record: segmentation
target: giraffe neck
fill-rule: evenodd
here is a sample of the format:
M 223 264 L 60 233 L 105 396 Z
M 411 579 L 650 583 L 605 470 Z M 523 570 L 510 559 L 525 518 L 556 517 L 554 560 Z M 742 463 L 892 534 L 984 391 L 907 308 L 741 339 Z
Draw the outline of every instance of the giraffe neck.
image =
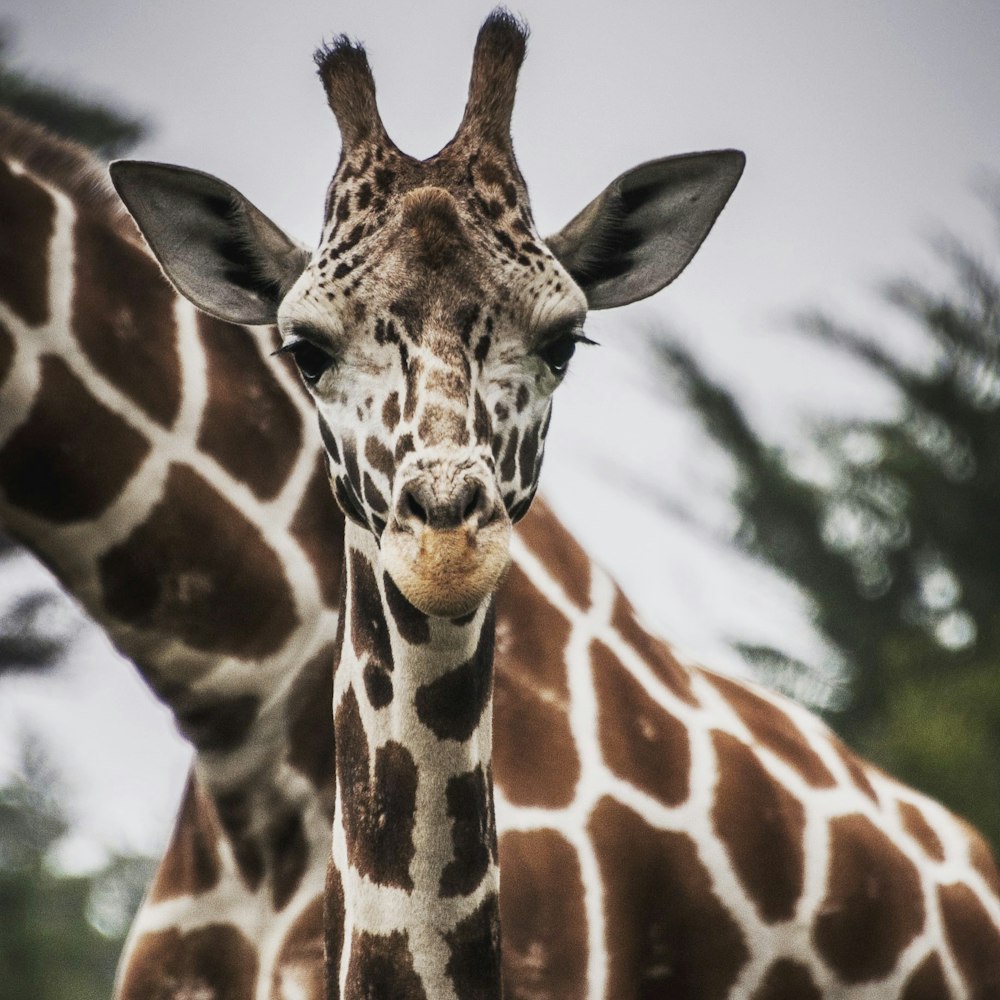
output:
M 200 948 L 218 957 L 216 969 L 252 977 L 252 956 L 261 954 L 261 981 L 293 962 L 279 947 L 286 934 L 321 925 L 319 910 L 333 805 L 333 748 L 329 723 L 330 677 L 343 531 L 318 453 L 313 412 L 293 373 L 270 361 L 273 332 L 233 327 L 200 315 L 175 296 L 86 153 L 0 111 L 0 521 L 40 559 L 134 664 L 194 747 L 193 774 L 169 847 L 137 921 L 122 968 L 117 996 L 142 997 L 166 977 L 162 964 L 183 963 Z
M 372 534 L 348 523 L 345 545 L 345 605 L 343 636 L 334 676 L 334 722 L 338 776 L 331 873 L 333 896 L 343 900 L 342 935 L 331 950 L 341 955 L 337 975 L 342 999 L 377 996 L 432 998 L 500 997 L 499 884 L 491 770 L 494 613 L 491 601 L 465 622 L 430 620 L 407 603 L 381 569 L 377 545 Z
M 248 760 L 265 741 L 254 727 L 278 734 L 292 675 L 327 643 L 337 599 L 337 544 L 343 532 L 317 459 L 313 414 L 295 378 L 267 358 L 274 347 L 272 330 L 233 327 L 198 314 L 173 293 L 84 153 L 0 113 L 0 515 L 3 526 L 38 555 L 139 670 L 199 753 L 199 773 L 214 786 L 230 788 L 237 777 L 273 764 L 270 751 Z

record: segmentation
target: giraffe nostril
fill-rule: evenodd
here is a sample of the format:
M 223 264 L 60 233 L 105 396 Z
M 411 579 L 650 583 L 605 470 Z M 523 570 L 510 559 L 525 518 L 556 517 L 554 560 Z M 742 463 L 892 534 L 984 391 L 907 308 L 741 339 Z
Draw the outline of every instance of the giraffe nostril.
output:
M 409 517 L 414 519 L 425 525 L 429 524 L 430 518 L 428 511 L 417 496 L 415 488 L 407 487 L 403 492 L 402 501 L 401 505 L 405 514 Z
M 490 521 L 489 513 L 493 506 L 490 499 L 488 486 L 477 476 L 442 482 L 436 482 L 428 476 L 419 476 L 403 485 L 396 504 L 396 520 L 404 530 L 420 530 L 427 528 L 438 530 L 451 530 L 463 527 L 476 531 Z
M 482 487 L 477 483 L 471 483 L 471 491 L 462 512 L 462 521 L 467 522 L 472 519 L 483 504 Z

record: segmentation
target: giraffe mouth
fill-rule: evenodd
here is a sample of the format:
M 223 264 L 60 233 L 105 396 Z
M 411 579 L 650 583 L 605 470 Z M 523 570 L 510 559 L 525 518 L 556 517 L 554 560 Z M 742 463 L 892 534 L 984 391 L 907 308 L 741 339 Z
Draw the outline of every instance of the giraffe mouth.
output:
M 415 531 L 408 527 L 391 524 L 382 535 L 381 550 L 384 568 L 407 600 L 426 615 L 442 618 L 457 618 L 472 613 L 498 588 L 509 565 L 511 525 L 510 519 L 504 515 L 477 529 L 469 524 L 447 529 L 425 527 Z

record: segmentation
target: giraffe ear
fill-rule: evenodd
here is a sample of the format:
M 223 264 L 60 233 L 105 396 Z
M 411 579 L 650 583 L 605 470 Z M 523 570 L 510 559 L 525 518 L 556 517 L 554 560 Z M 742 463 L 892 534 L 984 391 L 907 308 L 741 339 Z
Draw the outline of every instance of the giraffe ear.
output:
M 305 267 L 311 254 L 292 240 L 237 190 L 209 174 L 177 166 L 139 161 L 116 161 L 110 165 L 111 180 L 164 271 L 178 291 L 204 312 L 229 322 L 255 326 L 275 323 L 279 304 Z
M 590 309 L 610 308 L 645 298 L 674 280 L 691 260 L 735 188 L 744 168 L 745 155 L 736 149 L 673 156 L 645 163 L 617 177 L 607 188 L 560 231 L 545 242 L 585 293 Z

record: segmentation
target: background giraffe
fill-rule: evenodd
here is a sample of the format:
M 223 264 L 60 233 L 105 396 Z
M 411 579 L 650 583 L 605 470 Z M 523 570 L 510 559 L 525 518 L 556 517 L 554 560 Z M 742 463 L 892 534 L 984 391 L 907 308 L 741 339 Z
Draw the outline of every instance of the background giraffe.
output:
M 268 331 L 238 332 L 193 313 L 170 292 L 92 163 L 82 153 L 5 117 L 3 191 L 4 240 L 2 466 L 4 523 L 39 555 L 133 661 L 196 748 L 196 762 L 172 845 L 147 901 L 134 969 L 150 963 L 161 972 L 188 951 L 213 957 L 228 940 L 216 977 L 221 984 L 235 971 L 256 982 L 260 941 L 260 976 L 281 976 L 280 942 L 318 933 L 318 897 L 328 845 L 332 743 L 321 694 L 327 675 L 338 590 L 340 521 L 327 496 L 303 396 L 294 375 L 264 359 L 273 347 Z M 239 411 L 240 434 L 232 435 L 230 419 Z
M 498 808 L 503 840 L 507 954 L 511 983 L 555 982 L 564 995 L 578 995 L 585 975 L 595 996 L 605 982 L 696 989 L 712 995 L 809 995 L 803 967 L 832 995 L 838 978 L 861 983 L 854 992 L 886 994 L 908 980 L 909 995 L 962 994 L 962 981 L 989 983 L 996 957 L 996 931 L 975 915 L 996 908 L 984 885 L 995 877 L 988 862 L 942 812 L 858 765 L 806 714 L 737 685 L 677 667 L 631 620 L 619 594 L 568 542 L 540 534 L 514 545 L 516 568 L 501 599 L 497 742 L 502 747 L 504 671 L 510 674 L 517 713 L 507 724 L 514 733 L 531 716 L 544 718 L 532 740 L 511 741 L 506 767 L 497 752 Z M 32 375 L 18 374 L 28 352 L 19 345 L 47 320 L 26 321 L 23 312 L 32 283 L 19 274 L 3 320 L 16 343 L 3 391 Z M 540 628 L 518 670 L 517 647 L 526 641 L 521 631 L 504 638 L 503 605 L 512 585 L 516 608 L 534 599 Z M 76 587 L 45 532 L 31 533 L 29 500 L 9 505 L 20 532 Z M 847 930 L 864 914 L 879 932 L 878 961 L 861 961 Z M 745 805 L 750 783 L 803 819 L 786 825 Z M 185 974 L 203 979 L 222 964 L 221 953 L 196 948 L 189 932 Z M 902 877 L 884 881 L 882 894 L 858 883 L 860 858 Z M 649 773 L 649 755 L 637 749 L 652 743 L 692 766 Z M 38 427 L 40 406 L 23 405 L 11 418 L 3 452 L 20 427 Z M 639 884 L 651 888 L 645 900 L 629 891 L 628 870 L 648 847 L 659 862 L 643 864 Z M 34 281 L 45 299 L 72 284 L 55 266 Z M 61 330 L 52 325 L 52 353 L 79 354 L 63 312 Z M 545 689 L 537 676 L 538 651 L 555 637 L 551 676 Z M 762 874 L 752 834 L 768 844 L 770 867 Z M 555 753 L 567 762 L 562 789 L 552 789 Z M 787 846 L 784 877 L 774 875 L 777 844 Z M 541 919 L 557 899 L 559 917 L 575 911 L 581 919 Z M 548 749 L 550 753 L 526 760 L 513 746 Z M 886 984 L 876 972 L 903 951 Z M 954 956 L 936 941 L 942 929 L 956 948 Z M 559 875 L 566 894 L 541 891 Z M 679 967 L 669 945 L 686 940 Z M 633 835 L 626 854 L 614 833 Z M 686 901 L 663 913 L 664 897 Z M 581 761 L 586 763 L 587 782 L 575 782 Z M 820 909 L 824 918 L 812 933 L 806 929 Z M 63 436 L 80 425 L 67 421 L 58 428 Z M 4 487 L 27 479 L 23 467 Z M 982 877 L 969 874 L 969 857 Z M 47 459 L 61 477 L 66 468 Z M 54 229 L 36 242 L 44 248 Z

